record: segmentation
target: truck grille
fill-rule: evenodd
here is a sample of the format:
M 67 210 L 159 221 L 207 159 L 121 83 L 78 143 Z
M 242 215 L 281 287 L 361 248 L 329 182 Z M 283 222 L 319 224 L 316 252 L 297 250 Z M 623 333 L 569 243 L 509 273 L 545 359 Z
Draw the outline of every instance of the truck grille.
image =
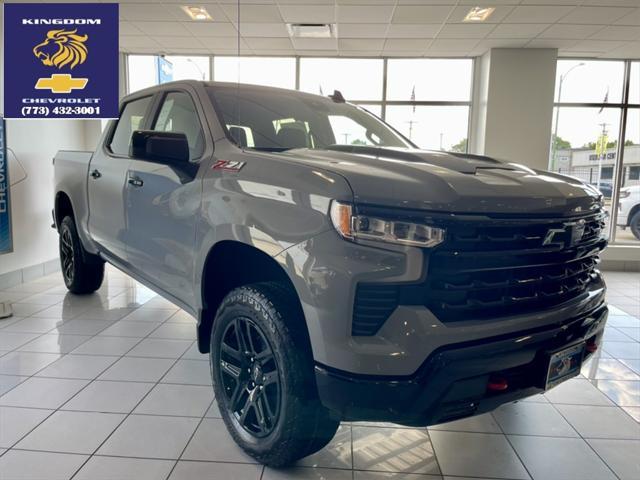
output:
M 425 280 L 419 284 L 359 284 L 356 290 L 352 328 L 352 335 L 375 335 L 388 317 L 398 305 L 425 305 L 442 321 L 447 322 L 496 318 L 544 310 L 573 299 L 586 291 L 592 281 L 599 281 L 597 270 L 598 254 L 607 244 L 602 235 L 605 225 L 605 215 L 600 211 L 580 217 L 568 219 L 492 218 L 482 217 L 442 222 L 448 233 L 445 242 L 431 251 L 427 257 L 428 266 Z
M 534 220 L 504 219 L 489 223 L 461 223 L 448 226 L 447 241 L 430 256 L 425 295 L 426 304 L 442 322 L 497 317 L 534 311 L 551 307 L 572 299 L 587 289 L 590 282 L 598 277 L 595 272 L 599 252 L 607 244 L 601 235 L 605 225 L 603 214 L 599 213 L 571 220 Z

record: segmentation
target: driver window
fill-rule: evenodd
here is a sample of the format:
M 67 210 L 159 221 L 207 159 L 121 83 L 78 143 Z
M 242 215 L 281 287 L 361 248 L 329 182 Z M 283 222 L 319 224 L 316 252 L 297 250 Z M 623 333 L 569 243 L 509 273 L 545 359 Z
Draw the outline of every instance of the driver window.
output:
M 197 159 L 203 154 L 204 148 L 204 135 L 195 106 L 189 95 L 183 92 L 170 92 L 165 96 L 162 106 L 152 129 L 158 131 L 181 133 L 185 134 L 187 138 L 190 152 L 190 159 Z
M 335 143 L 339 145 L 380 145 L 380 138 L 374 133 L 370 133 L 368 136 L 366 129 L 360 124 L 349 117 L 338 115 L 329 115 L 328 117 L 335 139 Z
M 111 140 L 109 144 L 109 148 L 114 154 L 121 155 L 129 155 L 132 133 L 142 127 L 144 123 L 144 118 L 152 98 L 153 97 L 149 96 L 136 100 L 130 102 L 125 105 L 118 121 Z

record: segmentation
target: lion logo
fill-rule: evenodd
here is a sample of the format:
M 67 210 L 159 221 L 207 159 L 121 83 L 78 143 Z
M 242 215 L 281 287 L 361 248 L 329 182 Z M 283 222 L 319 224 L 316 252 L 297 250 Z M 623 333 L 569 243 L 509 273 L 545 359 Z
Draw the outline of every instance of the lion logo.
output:
M 77 29 L 71 30 L 61 30 L 49 30 L 44 41 L 33 48 L 33 52 L 36 58 L 40 59 L 45 66 L 52 66 L 60 69 L 68 65 L 72 69 L 78 65 L 84 63 L 87 57 L 88 51 L 85 43 L 89 35 L 77 35 Z

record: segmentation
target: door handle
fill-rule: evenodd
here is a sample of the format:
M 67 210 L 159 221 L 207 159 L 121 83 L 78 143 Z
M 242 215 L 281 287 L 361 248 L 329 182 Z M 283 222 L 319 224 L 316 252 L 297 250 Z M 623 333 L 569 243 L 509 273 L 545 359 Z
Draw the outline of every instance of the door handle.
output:
M 143 185 L 143 180 L 138 177 L 129 177 L 128 182 L 131 185 L 135 187 L 142 187 Z
M 92 178 L 97 179 L 101 177 L 102 175 L 99 170 L 95 169 L 90 173 L 90 174 Z

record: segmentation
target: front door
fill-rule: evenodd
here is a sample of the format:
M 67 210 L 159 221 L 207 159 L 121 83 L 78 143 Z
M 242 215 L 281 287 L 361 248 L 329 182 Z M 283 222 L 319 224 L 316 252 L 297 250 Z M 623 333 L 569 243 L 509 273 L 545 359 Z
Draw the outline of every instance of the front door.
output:
M 206 151 L 205 134 L 195 102 L 187 91 L 170 91 L 165 93 L 151 126 L 151 130 L 184 133 L 189 141 L 190 161 L 178 164 L 132 158 L 128 173 L 127 184 L 128 192 L 126 210 L 127 223 L 129 228 L 127 254 L 129 264 L 159 287 L 186 304 L 193 304 L 193 269 L 196 219 L 200 208 L 202 182 L 196 179 L 200 162 Z
M 120 260 L 126 260 L 127 227 L 125 213 L 127 175 L 131 160 L 129 153 L 132 131 L 143 128 L 152 102 L 152 96 L 133 100 L 124 105 L 121 111 L 121 115 L 110 137 L 104 146 L 98 148 L 91 160 L 88 174 L 89 228 L 91 236 L 99 245 L 102 250 Z

